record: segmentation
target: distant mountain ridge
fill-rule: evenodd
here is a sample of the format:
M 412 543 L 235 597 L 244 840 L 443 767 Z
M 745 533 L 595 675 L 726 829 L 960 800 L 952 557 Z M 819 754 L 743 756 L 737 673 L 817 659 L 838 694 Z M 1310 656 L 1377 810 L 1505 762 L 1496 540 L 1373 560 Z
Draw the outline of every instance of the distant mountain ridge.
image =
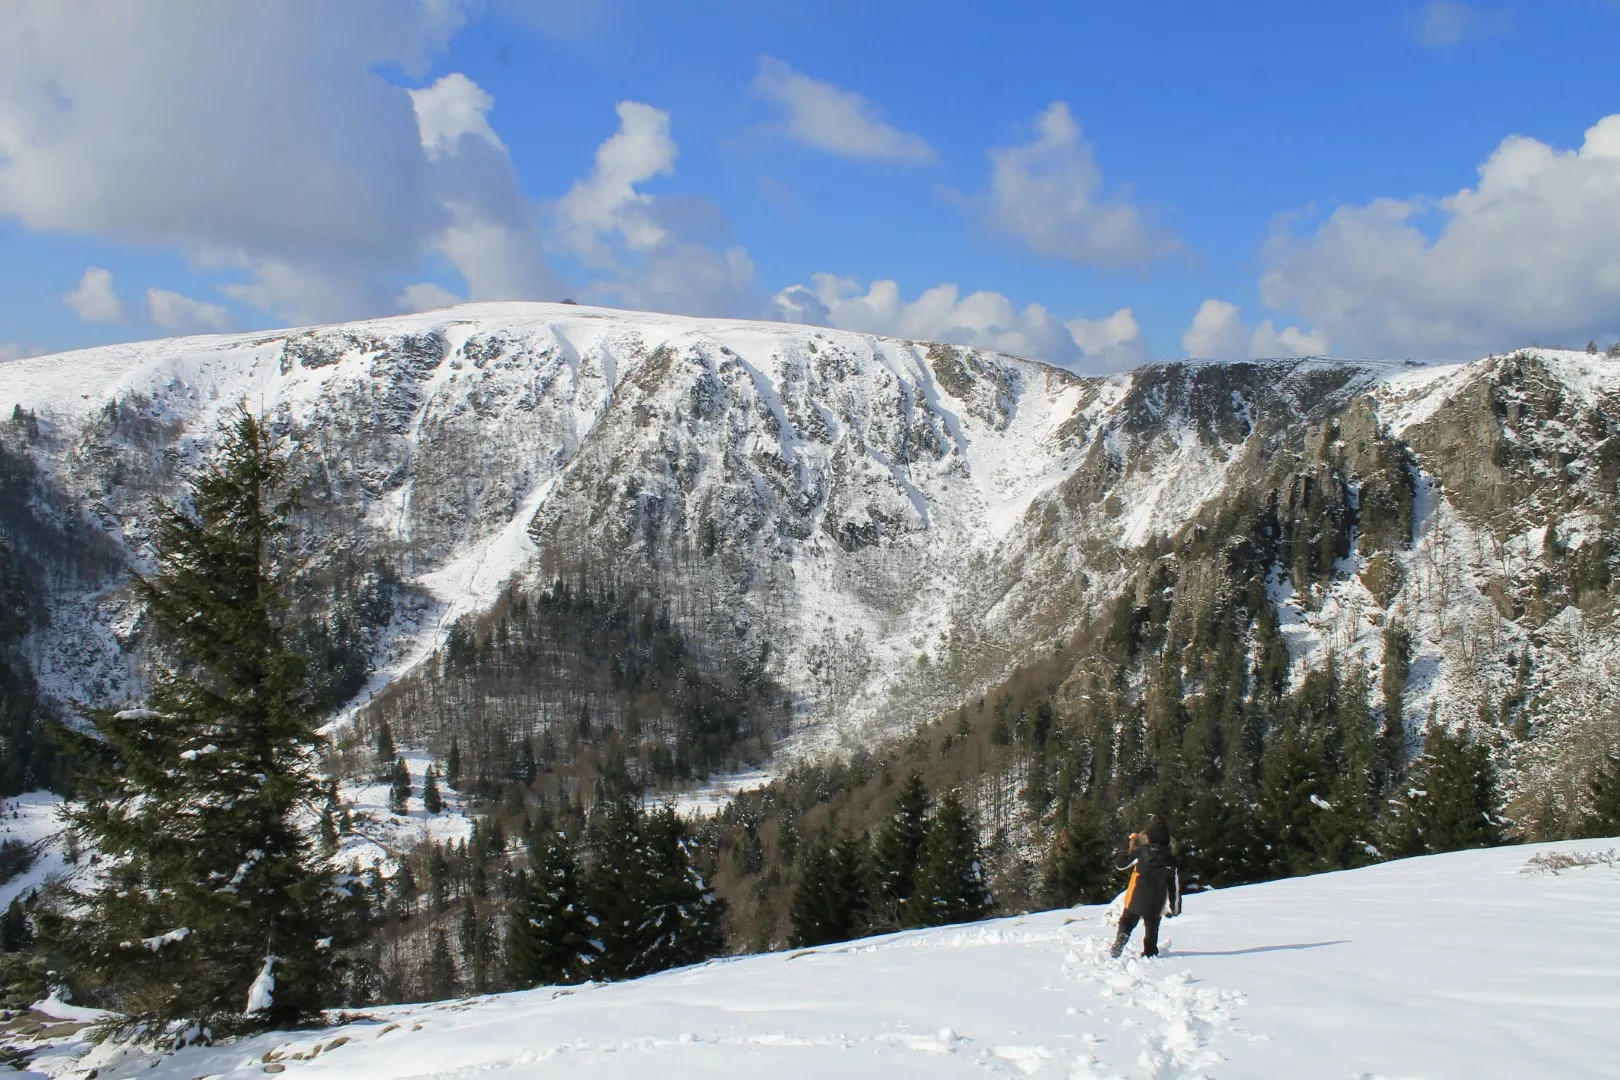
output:
M 496 608 L 508 583 L 590 579 L 646 589 L 700 647 L 763 667 L 787 699 L 793 753 L 853 748 L 943 713 L 1108 617 L 1153 560 L 1177 560 L 1178 539 L 1211 528 L 1242 491 L 1268 491 L 1313 528 L 1319 556 L 1303 556 L 1305 540 L 1241 572 L 1265 580 L 1297 671 L 1335 654 L 1381 668 L 1385 626 L 1398 621 L 1414 638 L 1404 714 L 1414 732 L 1428 716 L 1525 728 L 1502 756 L 1518 791 L 1556 785 L 1572 754 L 1606 740 L 1619 650 L 1613 630 L 1620 470 L 1620 360 L 1541 349 L 1442 367 L 1322 360 L 1154 364 L 1120 376 L 1089 377 L 993 352 L 796 325 L 677 317 L 548 304 L 489 304 L 327 327 L 112 346 L 0 365 L 0 414 L 30 415 L 29 452 L 55 493 L 38 511 L 86 521 L 140 560 L 153 498 L 172 496 L 227 411 L 244 402 L 289 437 L 304 485 L 303 544 L 337 594 L 368 573 L 388 578 L 344 639 L 369 657 L 370 675 L 349 675 L 346 690 L 379 689 L 427 659 L 459 624 Z M 139 694 L 139 626 L 125 587 L 114 577 L 57 579 L 25 652 L 48 694 L 114 703 Z M 1200 586 L 1181 576 L 1176 600 Z

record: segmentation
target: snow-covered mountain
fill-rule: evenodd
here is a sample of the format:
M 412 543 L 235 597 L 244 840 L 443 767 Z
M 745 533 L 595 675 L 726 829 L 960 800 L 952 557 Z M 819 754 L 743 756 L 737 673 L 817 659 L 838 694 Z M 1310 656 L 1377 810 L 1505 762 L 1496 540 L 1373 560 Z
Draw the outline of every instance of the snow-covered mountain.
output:
M 29 1067 L 56 1077 L 199 1077 L 376 1078 L 496 1076 L 516 1080 L 578 1072 L 600 1077 L 953 1077 L 1126 1078 L 1469 1077 L 1473 1080 L 1610 1076 L 1620 1055 L 1620 1027 L 1611 1022 L 1620 985 L 1620 841 L 1604 840 L 1464 852 L 1195 895 L 1186 899 L 1184 916 L 1165 924 L 1166 956 L 1152 961 L 1107 958 L 1114 908 L 1076 908 L 780 953 L 720 960 L 625 983 L 529 991 L 440 1003 L 376 1009 L 357 1022 L 151 1056 L 109 1043 L 95 1048 L 70 1036 L 35 1057 Z M 86 1013 L 52 1000 L 35 1007 L 83 1021 Z
M 1613 702 L 1620 651 L 1612 631 L 1620 450 L 1620 360 L 1546 349 L 1448 366 L 1314 360 L 1153 365 L 1125 375 L 1092 378 L 990 352 L 800 326 L 667 316 L 549 304 L 488 304 L 331 327 L 147 342 L 16 361 L 0 366 L 0 415 L 27 409 L 39 421 L 31 452 L 54 487 L 48 512 L 89 522 L 141 560 L 152 508 L 208 450 L 221 419 L 240 404 L 267 414 L 295 445 L 311 560 L 392 567 L 402 583 L 371 635 L 374 689 L 423 660 L 460 618 L 487 610 L 508 583 L 590 575 L 638 582 L 665 599 L 683 629 L 712 648 L 760 658 L 790 700 L 796 751 L 850 747 L 952 708 L 1022 663 L 1050 655 L 1110 608 L 1147 562 L 1168 557 L 1247 489 L 1271 487 L 1304 506 L 1324 483 L 1342 492 L 1351 545 L 1314 584 L 1275 566 L 1269 585 L 1296 668 L 1351 655 L 1378 667 L 1391 621 L 1413 633 L 1405 716 L 1472 719 L 1492 709 L 1542 738 L 1506 756 L 1518 786 L 1559 783 L 1570 747 L 1586 746 Z M 135 615 L 118 580 L 59 581 L 28 647 L 44 688 L 57 696 L 116 702 L 139 694 Z

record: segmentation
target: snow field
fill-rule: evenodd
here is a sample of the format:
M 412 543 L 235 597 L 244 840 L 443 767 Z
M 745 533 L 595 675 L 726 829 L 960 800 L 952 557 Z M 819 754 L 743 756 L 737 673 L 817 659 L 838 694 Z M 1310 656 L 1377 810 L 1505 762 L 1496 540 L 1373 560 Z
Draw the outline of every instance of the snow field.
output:
M 98 1080 L 259 1077 L 269 1070 L 306 1077 L 439 1078 L 490 1076 L 518 1080 L 559 1076 L 753 1078 L 1053 1077 L 1068 1080 L 1208 1078 L 1611 1078 L 1620 1047 L 1620 857 L 1602 855 L 1619 841 L 1576 842 L 1459 853 L 1191 896 L 1183 917 L 1164 923 L 1169 955 L 1153 961 L 1108 958 L 1112 907 L 1079 908 L 711 963 L 621 984 L 553 989 L 380 1010 L 361 1022 L 142 1059 L 107 1045 L 74 1060 L 67 1047 L 34 1065 L 56 1077 L 80 1077 L 99 1064 Z

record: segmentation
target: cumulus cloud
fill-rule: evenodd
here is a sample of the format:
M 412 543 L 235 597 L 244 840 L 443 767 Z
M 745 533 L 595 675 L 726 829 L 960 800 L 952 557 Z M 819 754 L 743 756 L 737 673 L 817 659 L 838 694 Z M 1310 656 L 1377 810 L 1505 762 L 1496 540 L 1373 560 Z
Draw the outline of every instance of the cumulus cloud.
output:
M 784 110 L 784 131 L 798 142 L 836 155 L 854 158 L 908 161 L 929 161 L 936 155 L 931 145 L 922 137 L 896 129 L 884 121 L 879 111 L 859 94 L 804 75 L 777 58 L 763 57 L 754 84 L 755 91 Z
M 415 111 L 422 146 L 432 159 L 455 151 L 460 140 L 467 136 L 480 139 L 496 149 L 505 150 L 504 146 L 488 122 L 487 114 L 494 105 L 494 98 L 462 73 L 450 73 L 428 87 L 408 91 Z
M 619 128 L 597 148 L 590 174 L 575 183 L 556 205 L 556 228 L 563 244 L 597 275 L 578 291 L 581 298 L 600 303 L 700 315 L 739 315 L 756 311 L 754 263 L 745 250 L 737 245 L 706 243 L 700 234 L 725 234 L 723 215 L 701 199 L 661 199 L 638 189 L 642 183 L 673 174 L 679 149 L 671 134 L 669 113 L 644 103 L 623 101 L 616 106 Z
M 779 293 L 770 304 L 767 314 L 778 319 L 918 340 L 937 341 L 980 347 L 1066 366 L 1081 366 L 1094 370 L 1119 370 L 1144 362 L 1145 353 L 1139 329 L 1129 308 L 1102 319 L 1063 322 L 1037 303 L 1020 309 L 1000 293 L 981 291 L 962 296 L 957 285 L 945 283 L 926 290 L 914 300 L 905 301 L 895 280 L 877 280 L 863 291 L 856 280 L 820 272 L 812 276 L 810 285 L 795 285 Z
M 1103 176 L 1092 150 L 1065 102 L 1053 102 L 1035 118 L 1035 137 L 1028 143 L 991 149 L 992 174 L 987 213 L 989 225 L 1018 239 L 1035 253 L 1103 267 L 1143 265 L 1178 251 L 1181 245 L 1173 236 L 1153 225 L 1125 194 L 1103 195 Z
M 1373 354 L 1466 356 L 1530 343 L 1578 343 L 1620 332 L 1620 113 L 1588 128 L 1581 148 L 1562 151 L 1530 137 L 1510 136 L 1480 165 L 1478 185 L 1441 198 L 1384 199 L 1336 210 L 1312 232 L 1301 233 L 1281 221 L 1268 245 L 1260 292 L 1268 308 L 1296 312 L 1348 348 Z
M 1182 337 L 1182 346 L 1187 356 L 1202 359 L 1226 360 L 1327 355 L 1329 342 L 1325 334 L 1289 326 L 1279 330 L 1269 318 L 1251 330 L 1242 320 L 1240 307 L 1227 301 L 1211 298 L 1202 303 Z
M 87 267 L 77 287 L 61 298 L 82 320 L 89 322 L 120 322 L 125 316 L 122 303 L 114 290 L 112 273 L 108 269 L 97 267 Z
M 220 305 L 203 302 L 172 291 L 149 287 L 146 294 L 146 310 L 152 322 L 162 328 L 180 334 L 200 333 L 205 331 L 224 332 L 234 329 L 234 321 L 226 308 Z
M 454 73 L 414 92 L 391 83 L 381 70 L 416 77 L 464 23 L 472 0 L 297 0 L 245 5 L 183 0 L 152 6 L 101 3 L 94 0 L 17 0 L 7 8 L 7 32 L 0 36 L 0 212 L 27 227 L 114 238 L 183 252 L 199 269 L 236 276 L 227 293 L 286 320 L 323 321 L 389 311 L 398 285 L 427 255 L 448 254 L 475 296 L 547 295 L 558 287 L 540 255 L 536 210 L 522 196 L 515 170 L 489 123 L 490 96 L 469 79 Z
M 1429 0 L 1415 21 L 1415 34 L 1420 43 L 1431 48 L 1446 48 L 1469 38 L 1488 36 L 1506 32 L 1509 27 L 1509 16 L 1504 12 L 1490 12 L 1456 0 Z
M 557 214 L 565 238 L 579 255 L 598 265 L 611 265 L 612 259 L 606 244 L 616 236 L 632 249 L 645 251 L 668 241 L 668 233 L 649 211 L 654 197 L 637 191 L 636 186 L 658 176 L 673 174 L 678 149 L 669 131 L 669 113 L 640 102 L 622 101 L 616 105 L 620 128 L 598 147 L 590 175 L 574 184 L 558 203 Z

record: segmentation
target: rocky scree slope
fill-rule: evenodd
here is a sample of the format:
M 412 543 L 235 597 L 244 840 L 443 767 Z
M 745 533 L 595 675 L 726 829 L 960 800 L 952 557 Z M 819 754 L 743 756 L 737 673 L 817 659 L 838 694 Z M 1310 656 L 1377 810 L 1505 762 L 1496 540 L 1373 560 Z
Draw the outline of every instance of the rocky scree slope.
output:
M 222 417 L 243 403 L 289 436 L 303 488 L 301 613 L 328 655 L 332 702 L 355 701 L 426 662 L 458 625 L 467 634 L 513 583 L 530 592 L 558 579 L 637 589 L 657 598 L 703 654 L 764 669 L 785 700 L 795 752 L 847 749 L 935 716 L 1128 605 L 1148 611 L 1155 586 L 1183 599 L 1215 580 L 1177 552 L 1211 529 L 1233 536 L 1221 571 L 1264 580 L 1289 649 L 1293 677 L 1331 655 L 1360 657 L 1377 673 L 1392 622 L 1411 634 L 1403 669 L 1406 722 L 1490 720 L 1519 737 L 1502 751 L 1512 776 L 1556 787 L 1570 759 L 1613 737 L 1620 362 L 1582 353 L 1536 351 L 1446 367 L 1313 360 L 1162 364 L 1099 379 L 984 351 L 799 326 L 686 318 L 547 304 L 494 304 L 321 328 L 121 345 L 0 365 L 0 410 L 46 480 L 35 513 L 89 522 L 140 565 L 152 510 L 208 452 Z M 121 577 L 55 580 L 25 650 L 47 694 L 117 703 L 141 692 L 141 628 Z M 1247 543 L 1220 521 L 1243 509 L 1269 512 L 1277 542 Z

